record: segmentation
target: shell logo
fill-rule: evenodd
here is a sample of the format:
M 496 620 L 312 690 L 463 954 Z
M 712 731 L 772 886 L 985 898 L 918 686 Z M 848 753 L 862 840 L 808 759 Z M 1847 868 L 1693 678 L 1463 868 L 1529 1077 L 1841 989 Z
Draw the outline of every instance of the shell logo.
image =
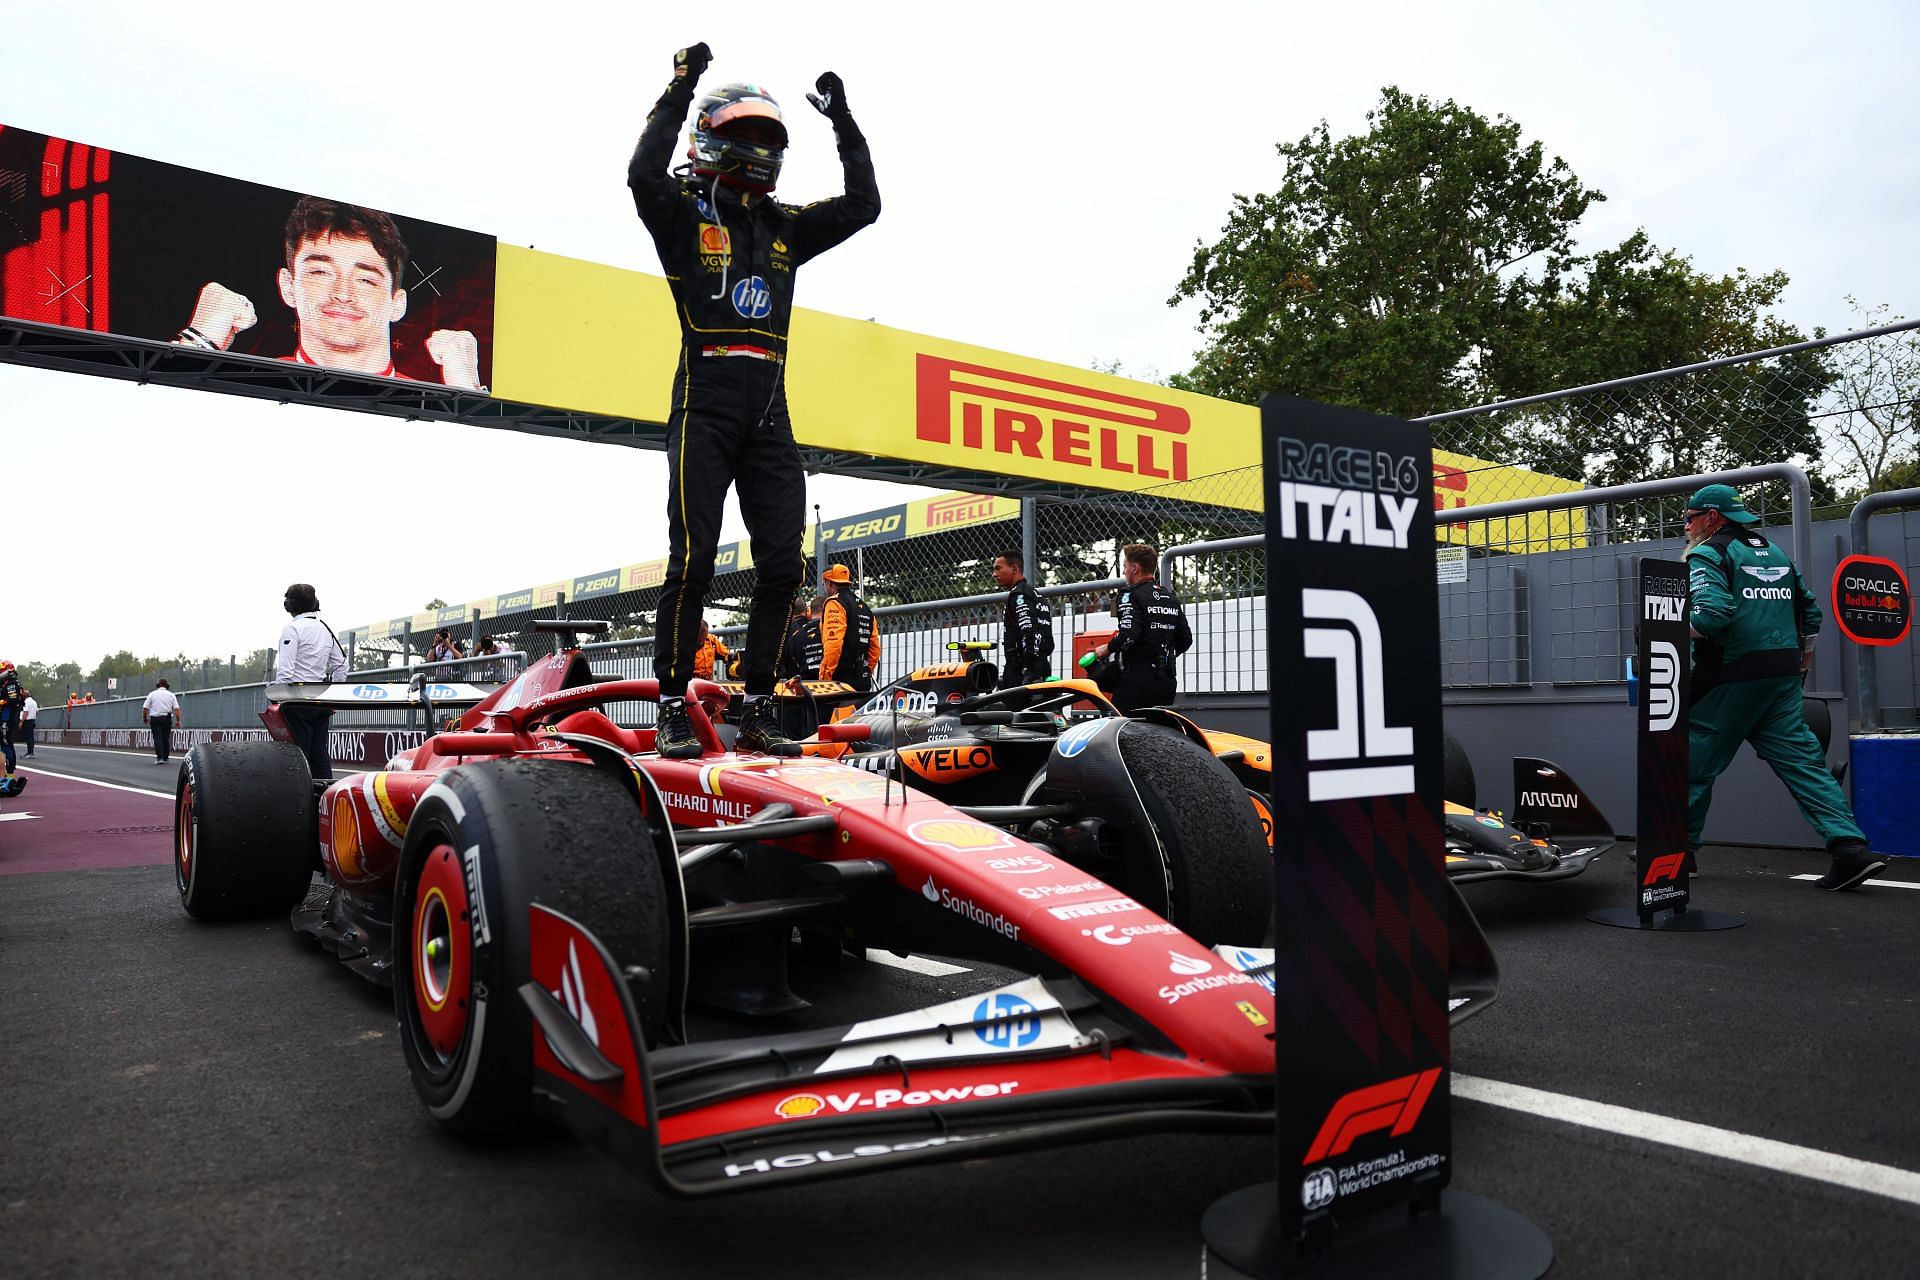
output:
M 1013 847 L 1015 842 L 1011 836 L 997 828 L 959 818 L 923 820 L 908 827 L 908 836 L 920 843 L 957 852 L 964 852 Z
M 336 866 L 343 877 L 352 878 L 361 875 L 362 863 L 357 814 L 349 791 L 344 791 L 335 796 L 331 824 L 331 845 Z
M 826 1103 L 820 1096 L 812 1094 L 796 1094 L 788 1097 L 779 1102 L 774 1109 L 776 1116 L 783 1119 L 808 1118 L 821 1113 L 826 1107 Z

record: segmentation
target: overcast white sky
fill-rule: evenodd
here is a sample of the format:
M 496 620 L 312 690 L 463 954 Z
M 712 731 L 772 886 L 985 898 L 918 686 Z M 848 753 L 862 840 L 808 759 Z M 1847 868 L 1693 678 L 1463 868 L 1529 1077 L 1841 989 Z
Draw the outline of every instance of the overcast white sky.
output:
M 1273 148 L 1326 117 L 1337 135 L 1359 131 L 1383 84 L 1511 116 L 1610 198 L 1580 228 L 1587 247 L 1611 246 L 1640 225 L 1707 271 L 1786 269 L 1794 279 L 1783 313 L 1802 327 L 1850 328 L 1847 293 L 1915 315 L 1920 191 L 1911 97 L 1920 22 L 1911 4 L 1434 3 L 978 4 L 464 5 L 288 6 L 245 3 L 1 0 L 0 122 L 294 190 L 328 195 L 580 258 L 658 272 L 624 185 L 625 161 L 677 47 L 704 38 L 717 54 L 711 80 L 756 79 L 783 101 L 794 137 L 780 192 L 804 200 L 839 190 L 829 127 L 803 101 L 818 71 L 838 70 L 874 153 L 886 211 L 879 223 L 804 270 L 801 305 L 1077 365 L 1116 360 L 1138 377 L 1184 369 L 1197 345 L 1192 310 L 1165 306 L 1198 240 L 1216 235 L 1234 194 L 1274 189 L 1281 169 Z M 310 580 L 339 628 L 665 553 L 660 454 L 440 424 L 413 424 L 0 365 L 0 422 L 12 499 L 0 657 L 95 664 L 105 651 L 222 656 L 272 642 L 287 581 Z M 493 514 L 469 527 L 452 493 L 506 479 L 538 496 L 543 529 L 522 538 Z M 878 507 L 921 491 L 816 477 L 810 494 L 830 516 Z M 379 448 L 394 460 L 385 483 L 317 486 L 314 463 Z M 431 509 L 403 479 L 406 456 L 439 460 Z

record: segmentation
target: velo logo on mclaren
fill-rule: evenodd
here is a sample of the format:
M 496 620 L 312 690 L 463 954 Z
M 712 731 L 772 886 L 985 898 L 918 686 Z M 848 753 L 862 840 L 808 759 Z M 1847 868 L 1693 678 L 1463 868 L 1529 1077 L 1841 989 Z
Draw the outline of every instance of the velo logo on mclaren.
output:
M 1189 412 L 1177 405 L 920 353 L 916 358 L 916 436 L 920 441 L 957 446 L 982 455 L 995 454 L 1086 468 L 1110 478 L 1123 475 L 1180 482 L 1189 478 L 1187 435 L 1192 427 Z M 981 456 L 977 465 L 1001 471 L 1006 464 Z

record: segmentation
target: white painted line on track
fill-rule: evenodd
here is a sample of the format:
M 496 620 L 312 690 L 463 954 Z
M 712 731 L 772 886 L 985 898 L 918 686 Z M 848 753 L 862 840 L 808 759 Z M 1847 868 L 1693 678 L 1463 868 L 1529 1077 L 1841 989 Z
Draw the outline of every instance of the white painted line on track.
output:
M 153 750 L 150 744 L 132 748 L 93 748 L 62 744 L 42 743 L 39 750 L 106 754 L 127 757 Z
M 1641 1141 L 1666 1145 L 1920 1205 L 1920 1173 L 1746 1134 L 1502 1082 L 1455 1074 L 1452 1078 L 1453 1096 L 1624 1136 Z
M 899 956 L 887 951 L 872 949 L 867 952 L 868 960 L 885 965 L 930 976 L 949 976 L 970 972 L 969 968 L 915 956 Z
M 1907 882 L 1877 879 L 1866 879 L 1860 885 L 1889 888 L 1920 889 L 1920 882 Z M 1791 876 L 1794 881 L 1817 881 L 1823 877 L 1813 874 L 1802 874 Z
M 159 798 L 171 801 L 175 798 L 174 793 L 157 791 L 118 784 L 73 775 L 54 772 L 37 767 L 28 768 L 22 767 L 19 771 L 72 781 Z

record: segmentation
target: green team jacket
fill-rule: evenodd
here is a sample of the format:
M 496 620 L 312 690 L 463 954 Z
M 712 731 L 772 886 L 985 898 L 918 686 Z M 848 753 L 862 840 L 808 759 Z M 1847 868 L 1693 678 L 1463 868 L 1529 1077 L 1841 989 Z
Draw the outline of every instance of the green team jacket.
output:
M 1788 556 L 1755 531 L 1727 527 L 1686 553 L 1690 591 L 1690 625 L 1703 636 L 1694 643 L 1693 695 L 1697 700 L 1718 683 L 1798 675 L 1803 645 L 1818 633 L 1823 623 L 1822 611 Z

